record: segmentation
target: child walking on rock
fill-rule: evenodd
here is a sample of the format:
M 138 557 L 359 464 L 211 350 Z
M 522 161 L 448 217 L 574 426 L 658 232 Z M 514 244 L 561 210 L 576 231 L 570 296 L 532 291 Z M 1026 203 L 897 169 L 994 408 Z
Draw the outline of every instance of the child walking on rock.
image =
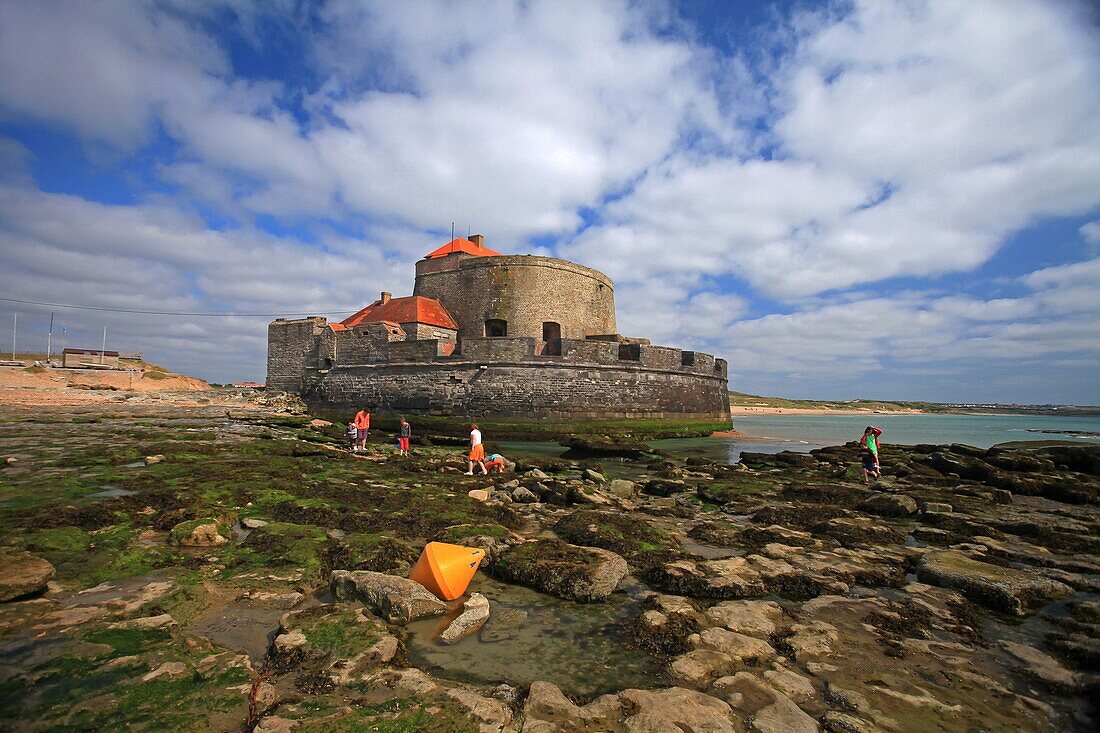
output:
M 399 444 L 399 455 L 408 457 L 409 453 L 409 450 L 411 434 L 411 426 L 403 416 L 400 423 Z
M 877 479 L 881 477 L 878 440 L 883 431 L 875 426 L 867 426 L 864 433 L 859 442 L 861 455 L 861 460 L 865 484 L 873 477 Z
M 488 474 L 484 461 L 484 447 L 482 443 L 482 436 L 476 424 L 472 424 L 470 435 L 470 451 L 468 457 L 468 469 L 465 475 L 473 475 L 475 463 L 480 466 L 482 475 Z

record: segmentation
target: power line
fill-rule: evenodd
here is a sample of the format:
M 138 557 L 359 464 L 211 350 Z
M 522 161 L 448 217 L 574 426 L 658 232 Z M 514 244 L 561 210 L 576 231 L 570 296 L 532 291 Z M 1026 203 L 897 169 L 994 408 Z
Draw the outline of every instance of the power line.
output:
M 341 315 L 348 311 L 315 311 L 296 313 L 244 313 L 222 312 L 188 312 L 134 309 L 99 307 L 83 305 L 54 303 L 48 302 L 7 298 L 0 297 L 0 301 L 14 303 L 71 309 L 105 312 L 150 315 L 199 317 L 275 317 L 325 315 Z

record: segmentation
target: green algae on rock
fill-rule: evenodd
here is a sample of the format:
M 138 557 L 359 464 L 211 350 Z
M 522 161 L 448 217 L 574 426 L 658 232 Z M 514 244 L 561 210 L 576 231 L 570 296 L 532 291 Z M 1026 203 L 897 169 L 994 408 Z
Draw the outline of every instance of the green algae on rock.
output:
M 975 602 L 996 610 L 1020 616 L 1025 615 L 1029 607 L 1038 601 L 1069 596 L 1074 590 L 1063 583 L 1038 576 L 1033 572 L 986 563 L 975 559 L 957 550 L 932 551 L 922 557 L 917 566 L 917 577 L 924 582 L 959 590 Z
M 629 570 L 624 558 L 607 550 L 574 546 L 558 540 L 543 539 L 517 545 L 501 555 L 492 566 L 492 573 L 500 578 L 530 586 L 559 597 L 585 602 L 602 600 L 612 593 Z

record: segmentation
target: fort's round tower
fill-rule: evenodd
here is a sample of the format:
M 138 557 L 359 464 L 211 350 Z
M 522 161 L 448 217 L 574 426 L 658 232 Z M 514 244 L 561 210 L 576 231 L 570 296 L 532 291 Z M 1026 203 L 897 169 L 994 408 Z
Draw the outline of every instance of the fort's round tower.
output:
M 526 337 L 548 342 L 560 339 L 583 339 L 587 336 L 617 333 L 612 280 L 596 270 L 559 259 L 528 255 L 504 256 L 484 247 L 479 235 L 468 240 L 457 239 L 417 262 L 414 294 L 439 300 L 457 323 L 459 339 L 494 337 Z

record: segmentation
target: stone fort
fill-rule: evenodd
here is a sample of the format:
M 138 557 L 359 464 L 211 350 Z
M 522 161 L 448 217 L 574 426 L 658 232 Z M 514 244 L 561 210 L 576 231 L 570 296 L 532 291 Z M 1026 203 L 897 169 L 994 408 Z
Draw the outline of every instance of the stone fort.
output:
M 536 420 L 561 420 L 581 418 L 656 418 L 729 421 L 726 362 L 709 354 L 653 345 L 646 339 L 628 338 L 617 333 L 613 281 L 596 270 L 560 259 L 528 255 L 503 255 L 487 248 L 481 235 L 451 241 L 417 261 L 413 295 L 396 299 L 384 291 L 379 299 L 339 323 L 322 318 L 278 319 L 268 327 L 267 388 L 297 393 L 314 409 L 351 410 L 367 405 L 379 413 L 450 415 Z

